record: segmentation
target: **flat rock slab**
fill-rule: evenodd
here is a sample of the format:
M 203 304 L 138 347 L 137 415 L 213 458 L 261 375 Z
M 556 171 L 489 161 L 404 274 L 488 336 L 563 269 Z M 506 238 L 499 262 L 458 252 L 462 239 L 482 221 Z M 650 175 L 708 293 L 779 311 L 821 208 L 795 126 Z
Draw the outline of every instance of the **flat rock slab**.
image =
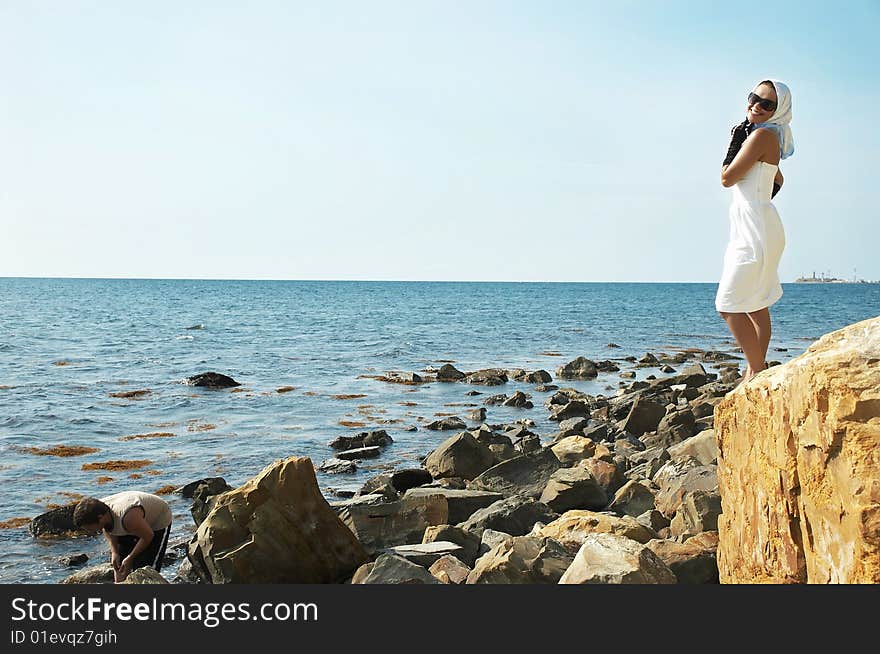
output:
M 451 542 L 445 541 L 434 541 L 428 543 L 403 545 L 387 548 L 383 553 L 393 554 L 397 555 L 421 566 L 428 568 L 435 562 L 442 557 L 447 555 L 459 558 L 462 554 L 464 550 L 461 546 Z
M 514 536 L 525 535 L 531 531 L 536 522 L 549 523 L 558 516 L 548 506 L 533 499 L 523 496 L 513 496 L 498 501 L 487 507 L 476 512 L 466 521 L 458 526 L 481 536 L 485 529 L 497 530 Z
M 372 495 L 362 496 L 349 501 L 334 504 L 343 523 L 348 526 L 362 544 L 370 550 L 378 550 L 389 547 L 421 542 L 426 527 L 448 524 L 448 505 L 445 497 L 440 492 L 425 495 L 408 497 L 397 500 L 389 501 L 381 495 Z
M 338 452 L 336 458 L 346 460 L 358 460 L 368 458 L 374 458 L 380 456 L 381 452 L 381 448 L 378 446 L 371 446 L 342 451 Z
M 427 487 L 420 487 L 408 489 L 403 497 L 422 497 L 439 494 L 445 496 L 448 507 L 448 520 L 451 525 L 466 521 L 474 512 L 490 505 L 504 497 L 501 493 L 477 490 Z
M 521 455 L 498 464 L 484 471 L 470 483 L 469 487 L 476 489 L 496 492 L 508 495 L 520 494 L 536 498 L 540 496 L 553 473 L 561 467 L 561 463 L 550 448 L 543 448 L 538 452 Z

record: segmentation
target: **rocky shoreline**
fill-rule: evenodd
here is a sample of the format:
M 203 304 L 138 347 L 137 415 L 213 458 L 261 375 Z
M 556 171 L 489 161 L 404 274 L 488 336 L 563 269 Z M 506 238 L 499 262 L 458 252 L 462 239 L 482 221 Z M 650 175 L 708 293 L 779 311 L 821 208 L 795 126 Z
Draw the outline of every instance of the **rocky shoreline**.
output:
M 382 428 L 336 439 L 328 444 L 331 455 L 315 467 L 309 458 L 295 457 L 275 462 L 236 490 L 219 477 L 197 480 L 175 490 L 193 501 L 191 511 L 197 530 L 193 538 L 169 544 L 168 562 L 184 557 L 174 583 L 717 583 L 717 524 L 720 511 L 713 418 L 714 407 L 740 382 L 736 355 L 688 348 L 676 353 L 595 361 L 579 356 L 554 371 L 491 368 L 465 372 L 448 363 L 437 369 L 382 375 L 382 382 L 405 384 L 456 383 L 497 388 L 513 380 L 535 384 L 534 393 L 465 393 L 485 405 L 460 416 L 451 415 L 424 425 L 425 430 L 456 431 L 425 457 L 420 468 L 404 468 L 377 475 L 346 499 L 326 501 L 318 486 L 314 470 L 343 475 L 355 469 L 360 460 L 378 458 L 394 439 Z M 486 422 L 488 410 L 495 404 L 534 410 L 536 393 L 547 396 L 542 404 L 558 430 L 540 435 L 529 418 L 509 423 Z M 633 379 L 637 368 L 653 368 L 667 376 L 620 382 L 616 395 L 590 395 L 564 385 L 566 380 L 594 380 L 601 374 L 619 373 L 620 380 Z M 69 506 L 36 517 L 29 528 L 35 536 L 70 535 Z M 113 580 L 106 564 L 79 570 L 61 583 L 92 583 Z M 220 389 L 234 387 L 238 382 L 218 373 L 202 373 L 189 382 Z M 166 583 L 164 576 L 143 570 L 131 583 Z M 464 419 L 481 424 L 469 429 Z M 704 364 L 720 371 L 708 373 Z

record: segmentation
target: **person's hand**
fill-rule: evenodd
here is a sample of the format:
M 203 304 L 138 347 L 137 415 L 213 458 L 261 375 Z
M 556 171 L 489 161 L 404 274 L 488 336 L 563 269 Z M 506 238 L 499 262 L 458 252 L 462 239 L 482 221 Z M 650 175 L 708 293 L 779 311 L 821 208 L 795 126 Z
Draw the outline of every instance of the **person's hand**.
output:
M 114 571 L 118 571 L 122 563 L 122 558 L 118 552 L 112 552 L 110 560 L 112 567 Z
M 126 557 L 122 561 L 119 569 L 114 571 L 114 579 L 115 583 L 120 583 L 124 581 L 130 573 L 132 566 L 132 562 L 130 558 Z
M 730 165 L 742 146 L 748 135 L 746 129 L 749 121 L 744 121 L 734 126 L 731 131 L 731 139 L 727 153 L 722 164 L 723 166 Z

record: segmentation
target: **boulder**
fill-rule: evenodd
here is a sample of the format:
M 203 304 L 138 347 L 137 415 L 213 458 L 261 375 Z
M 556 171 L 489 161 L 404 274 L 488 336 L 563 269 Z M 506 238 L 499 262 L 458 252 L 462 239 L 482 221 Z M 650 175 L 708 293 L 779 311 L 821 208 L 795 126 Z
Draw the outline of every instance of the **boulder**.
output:
M 550 522 L 540 529 L 539 534 L 548 536 L 566 545 L 579 547 L 587 535 L 598 533 L 608 533 L 623 536 L 644 544 L 658 536 L 654 531 L 642 525 L 629 515 L 620 517 L 607 513 L 600 513 L 584 510 L 570 510 L 555 520 Z
M 345 450 L 351 450 L 368 447 L 384 447 L 393 443 L 393 439 L 387 433 L 385 429 L 358 433 L 356 436 L 339 436 L 330 443 L 330 447 L 334 449 Z
M 563 438 L 555 443 L 550 448 L 562 465 L 568 467 L 575 465 L 584 459 L 592 457 L 595 453 L 596 445 L 594 441 L 588 438 L 581 436 L 574 435 Z
M 550 522 L 558 516 L 546 505 L 531 498 L 518 495 L 500 500 L 485 508 L 477 511 L 466 521 L 457 525 L 462 528 L 475 534 L 481 536 L 484 530 L 489 529 L 500 531 L 513 536 L 525 535 L 531 531 L 536 522 Z
M 191 499 L 194 497 L 196 490 L 203 486 L 202 492 L 208 495 L 217 495 L 233 488 L 221 477 L 207 477 L 185 484 L 176 491 L 185 499 Z
M 291 457 L 269 465 L 261 473 L 238 488 L 218 496 L 214 507 L 199 527 L 189 547 L 188 556 L 200 577 L 213 583 L 331 583 L 343 580 L 367 559 L 367 553 L 352 532 L 336 515 L 319 490 L 311 460 L 305 457 Z
M 677 580 L 675 575 L 663 561 L 648 547 L 628 538 L 611 534 L 590 534 L 584 540 L 573 562 L 560 579 L 560 584 L 675 584 Z
M 162 584 L 166 584 L 170 583 L 152 567 L 146 566 L 133 570 L 122 583 L 127 584 L 149 585 Z
M 614 463 L 602 460 L 594 457 L 580 461 L 578 466 L 583 467 L 589 471 L 608 497 L 612 497 L 616 492 L 626 481 L 623 474 L 618 466 Z
M 556 369 L 556 377 L 560 379 L 593 379 L 599 374 L 595 363 L 585 357 L 581 356 Z
M 562 404 L 551 404 L 551 414 L 549 417 L 550 420 L 562 422 L 568 419 L 578 417 L 587 418 L 591 416 L 592 409 L 588 403 L 582 400 L 578 399 Z
M 574 559 L 574 553 L 568 550 L 561 544 L 548 537 L 520 536 L 503 540 L 480 558 L 468 576 L 466 583 L 471 584 L 533 584 L 537 583 L 556 584 Z
M 371 446 L 367 447 L 364 447 L 341 451 L 337 454 L 337 458 L 344 460 L 355 461 L 367 458 L 375 458 L 381 455 L 381 448 L 377 446 Z
M 386 491 L 397 493 L 405 493 L 408 489 L 419 487 L 430 483 L 434 480 L 424 468 L 406 468 L 387 473 L 383 473 L 372 478 L 365 483 L 358 492 L 359 496 L 377 492 L 385 494 L 392 494 Z
M 583 436 L 584 430 L 589 428 L 590 422 L 589 417 L 579 416 L 567 419 L 560 422 L 558 427 L 559 433 L 557 440 L 570 436 Z
M 534 407 L 533 403 L 529 400 L 527 395 L 521 391 L 517 391 L 502 403 L 505 406 L 530 409 Z
M 605 507 L 608 501 L 606 493 L 587 468 L 579 466 L 574 468 L 561 468 L 553 473 L 543 491 L 539 501 L 547 505 L 554 511 L 561 514 L 571 509 L 587 509 L 596 510 Z
M 480 557 L 502 542 L 514 538 L 511 534 L 491 529 L 484 529 L 480 538 L 481 540 L 478 554 Z
M 463 420 L 456 416 L 449 416 L 432 422 L 425 426 L 427 429 L 432 430 L 446 431 L 451 430 L 462 430 L 467 428 L 467 426 Z
M 439 584 L 440 582 L 423 567 L 409 561 L 402 557 L 386 553 L 379 556 L 375 562 L 368 564 L 357 571 L 352 579 L 352 584 Z
M 471 384 L 479 384 L 491 386 L 504 384 L 509 380 L 505 371 L 501 369 L 484 369 L 472 372 L 466 375 L 464 381 Z
M 452 525 L 439 525 L 426 528 L 421 543 L 444 542 L 450 542 L 459 546 L 461 550 L 452 554 L 468 566 L 472 567 L 478 555 L 481 544 L 481 537 L 460 527 Z
M 695 534 L 707 531 L 717 531 L 718 519 L 721 513 L 721 498 L 719 492 L 716 490 L 711 492 L 701 491 L 693 491 L 685 494 L 681 504 L 678 508 L 670 526 L 673 536 L 677 537 L 687 534 Z
M 449 584 L 464 584 L 471 570 L 472 569 L 456 557 L 447 555 L 442 557 L 436 561 L 430 566 L 429 571 L 436 579 L 442 583 Z
M 436 493 L 405 496 L 398 500 L 389 500 L 381 495 L 366 495 L 335 504 L 342 522 L 349 527 L 363 545 L 370 551 L 374 551 L 393 546 L 421 542 L 425 529 L 430 526 L 448 524 L 448 503 L 438 488 Z
M 466 419 L 473 422 L 481 422 L 485 421 L 487 413 L 485 407 L 479 407 L 481 408 L 474 409 L 465 414 Z
M 469 480 L 473 479 L 495 464 L 495 457 L 487 445 L 479 442 L 468 432 L 462 432 L 445 441 L 429 455 L 425 461 L 425 467 L 433 478 L 458 477 Z
M 719 448 L 718 473 L 723 512 L 719 520 L 719 570 L 722 583 L 742 583 L 747 581 L 866 584 L 880 584 L 880 375 L 880 317 L 874 317 L 824 335 L 798 357 L 759 373 L 754 379 L 737 387 L 715 408 L 714 423 Z
M 478 510 L 486 507 L 503 498 L 501 493 L 471 489 L 453 489 L 425 487 L 409 489 L 403 497 L 407 498 L 424 497 L 430 495 L 442 495 L 446 500 L 448 508 L 448 523 L 453 524 L 462 523 Z
M 196 525 L 200 525 L 205 518 L 210 512 L 219 496 L 232 489 L 222 478 L 213 478 L 199 483 L 192 492 L 191 496 L 193 501 L 190 508 L 190 512 Z
M 69 567 L 75 567 L 86 563 L 89 559 L 88 555 L 84 553 L 74 555 L 66 556 L 60 558 L 59 562 L 62 566 Z
M 657 430 L 658 426 L 665 415 L 666 411 L 664 406 L 640 395 L 634 402 L 621 427 L 625 431 L 636 436 L 640 436 L 646 432 Z
M 114 571 L 110 563 L 105 563 L 85 568 L 74 573 L 63 579 L 60 584 L 91 584 L 114 583 Z
M 714 429 L 707 429 L 688 439 L 678 444 L 671 446 L 668 450 L 670 457 L 674 459 L 684 456 L 692 456 L 705 465 L 716 463 L 718 455 L 718 448 L 716 439 Z
M 654 493 L 644 485 L 636 481 L 629 481 L 620 488 L 616 493 L 608 508 L 613 511 L 634 517 L 634 518 L 654 508 Z
M 717 532 L 704 532 L 693 537 L 681 544 L 675 541 L 657 539 L 649 541 L 646 545 L 672 570 L 680 584 L 707 584 L 718 583 L 719 578 L 716 551 L 718 539 Z
M 466 375 L 461 371 L 460 371 L 450 364 L 443 364 L 436 375 L 437 381 L 444 382 L 455 382 L 463 379 Z
M 29 530 L 32 536 L 39 538 L 66 537 L 74 536 L 79 533 L 76 529 L 73 522 L 73 514 L 76 506 L 76 502 L 52 509 L 33 518 L 30 523 Z
M 186 385 L 215 389 L 220 389 L 240 386 L 241 384 L 230 377 L 216 372 L 206 372 L 186 378 Z
M 478 476 L 469 484 L 471 488 L 501 493 L 505 495 L 521 494 L 536 498 L 540 496 L 550 477 L 562 465 L 551 449 L 542 449 L 538 452 L 521 455 L 500 463 L 487 469 Z
M 332 458 L 326 459 L 317 467 L 317 471 L 323 472 L 329 474 L 345 474 L 357 472 L 357 464 L 353 461 L 348 461 L 334 457 Z
M 669 518 L 673 517 L 678 508 L 681 504 L 686 493 L 696 491 L 712 491 L 717 492 L 718 488 L 717 467 L 713 465 L 701 466 L 685 470 L 683 474 L 659 480 L 653 480 L 661 487 L 655 498 L 655 507 Z

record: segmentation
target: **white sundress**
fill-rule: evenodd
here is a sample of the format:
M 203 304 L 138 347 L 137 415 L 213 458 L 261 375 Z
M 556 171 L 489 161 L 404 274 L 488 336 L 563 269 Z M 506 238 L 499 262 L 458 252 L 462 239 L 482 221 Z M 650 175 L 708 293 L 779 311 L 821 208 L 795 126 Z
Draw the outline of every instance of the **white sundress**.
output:
M 770 306 L 782 297 L 783 291 L 778 275 L 778 267 L 785 245 L 785 235 L 782 223 L 775 207 L 770 201 L 777 165 L 758 161 L 749 170 L 732 188 L 733 200 L 729 210 L 730 228 L 729 240 L 723 261 L 723 269 L 715 301 L 716 311 L 736 313 L 751 312 Z

